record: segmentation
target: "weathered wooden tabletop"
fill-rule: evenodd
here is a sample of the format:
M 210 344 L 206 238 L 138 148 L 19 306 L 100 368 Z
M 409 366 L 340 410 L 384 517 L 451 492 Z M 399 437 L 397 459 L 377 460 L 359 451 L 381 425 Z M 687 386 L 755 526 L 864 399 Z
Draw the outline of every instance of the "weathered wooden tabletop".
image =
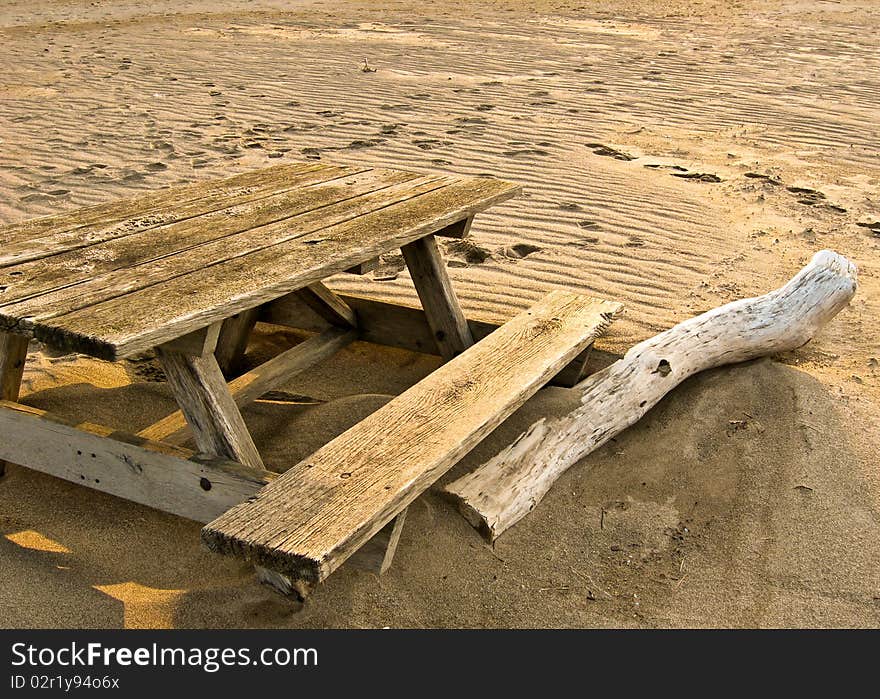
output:
M 160 190 L 150 194 L 0 228 L 0 331 L 30 335 L 59 348 L 113 360 L 130 356 L 279 297 L 436 232 L 519 192 L 518 185 L 490 178 L 427 175 L 395 170 L 295 164 L 278 166 L 229 178 Z

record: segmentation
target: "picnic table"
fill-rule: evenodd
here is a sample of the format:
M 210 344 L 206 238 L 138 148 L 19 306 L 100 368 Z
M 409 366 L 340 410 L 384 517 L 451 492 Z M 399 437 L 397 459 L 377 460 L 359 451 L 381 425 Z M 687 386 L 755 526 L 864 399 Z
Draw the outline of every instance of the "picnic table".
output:
M 608 322 L 617 305 L 558 290 L 505 324 L 465 317 L 451 285 L 436 236 L 464 237 L 477 213 L 518 193 L 519 186 L 494 178 L 428 175 L 398 170 L 307 163 L 277 166 L 224 179 L 187 185 L 0 228 L 0 459 L 202 522 L 204 542 L 213 550 L 252 560 L 265 581 L 302 596 L 352 555 L 381 572 L 390 564 L 408 504 L 550 379 L 575 382 L 583 370 L 585 350 Z M 239 410 L 357 339 L 438 354 L 448 363 L 281 476 L 267 470 Z M 51 414 L 17 402 L 29 339 L 35 338 L 57 349 L 114 361 L 155 350 L 180 409 L 136 434 Z M 365 273 L 379 255 L 401 249 L 423 308 L 334 293 L 323 281 L 341 272 Z M 238 374 L 249 336 L 258 320 L 316 331 L 313 335 L 253 370 Z

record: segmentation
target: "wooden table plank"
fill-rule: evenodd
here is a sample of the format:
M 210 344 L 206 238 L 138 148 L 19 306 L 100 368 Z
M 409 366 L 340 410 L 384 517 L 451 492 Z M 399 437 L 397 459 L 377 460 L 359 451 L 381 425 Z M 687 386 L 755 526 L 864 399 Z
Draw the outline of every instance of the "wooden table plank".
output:
M 66 288 L 68 298 L 81 298 L 104 281 L 117 278 L 145 278 L 154 283 L 160 279 L 155 268 L 169 268 L 169 276 L 178 273 L 174 262 L 189 261 L 192 269 L 221 260 L 237 251 L 236 238 L 257 244 L 258 240 L 276 242 L 284 227 L 307 233 L 309 225 L 327 225 L 339 216 L 354 215 L 362 209 L 363 197 L 396 184 L 425 179 L 411 173 L 382 169 L 342 176 L 253 200 L 174 223 L 152 228 L 83 247 L 61 251 L 46 257 L 0 268 L 0 286 L 4 287 L 0 302 L 3 306 Z M 60 310 L 66 307 L 56 295 L 47 301 Z M 73 288 L 84 282 L 91 282 L 86 290 Z M 276 223 L 271 229 L 255 230 Z
M 117 225 L 126 228 L 151 225 L 153 217 L 160 224 L 180 219 L 174 216 L 195 215 L 230 205 L 232 199 L 239 197 L 254 197 L 260 194 L 282 191 L 290 185 L 296 186 L 300 181 L 320 181 L 324 176 L 332 177 L 341 173 L 350 174 L 367 168 L 344 168 L 313 163 L 293 163 L 247 172 L 229 178 L 211 180 L 166 188 L 146 194 L 37 218 L 0 228 L 0 245 L 6 254 L 9 244 L 32 241 L 51 236 L 55 244 L 73 236 L 61 237 L 66 233 L 75 233 L 79 237 Z
M 57 317 L 33 317 L 33 311 L 12 306 L 0 309 L 0 328 L 32 334 L 52 345 L 109 359 L 129 356 L 273 299 L 439 230 L 493 204 L 515 195 L 520 187 L 498 180 L 483 178 L 453 178 L 447 186 L 422 192 L 402 202 L 382 208 L 307 235 L 294 237 L 219 264 L 215 264 Z M 54 316 L 51 307 L 42 306 L 41 311 Z
M 312 585 L 322 580 L 505 419 L 553 375 L 601 333 L 619 309 L 619 304 L 589 298 L 557 290 L 527 310 L 283 474 L 251 500 L 230 510 L 203 529 L 203 540 L 213 551 L 242 557 Z
M 115 270 L 33 296 L 22 301 L 0 305 L 0 327 L 4 326 L 4 319 L 30 318 L 36 323 L 99 304 L 110 299 L 158 284 L 194 271 L 216 266 L 221 262 L 261 250 L 288 240 L 314 234 L 328 226 L 349 220 L 396 202 L 404 201 L 419 193 L 439 188 L 447 181 L 440 178 L 418 178 L 412 181 L 409 174 L 388 172 L 381 179 L 382 187 L 369 176 L 365 183 L 352 182 L 342 191 L 332 187 L 330 194 L 342 200 L 335 203 L 314 208 L 307 206 L 306 210 L 279 222 L 264 226 L 248 227 L 248 223 L 240 222 L 232 226 L 242 229 L 239 233 L 203 243 L 173 254 L 122 269 Z M 307 194 L 306 200 L 312 203 L 324 201 L 328 193 L 322 186 Z M 206 235 L 212 235 L 209 224 Z M 351 198 L 345 198 L 346 193 L 354 194 Z M 15 294 L 15 285 L 9 288 Z

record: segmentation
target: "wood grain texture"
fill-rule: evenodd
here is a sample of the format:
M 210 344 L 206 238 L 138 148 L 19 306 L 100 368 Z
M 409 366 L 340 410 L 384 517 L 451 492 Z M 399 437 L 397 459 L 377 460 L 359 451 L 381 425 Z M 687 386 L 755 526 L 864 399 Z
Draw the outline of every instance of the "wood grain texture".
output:
M 325 578 L 518 407 L 605 328 L 620 305 L 591 299 L 557 290 L 481 342 L 473 346 L 287 472 L 251 500 L 227 512 L 203 529 L 203 540 L 213 551 L 240 556 L 312 586 Z
M 456 500 L 463 515 L 489 540 L 493 540 L 535 508 L 562 472 L 636 422 L 684 379 L 709 368 L 794 349 L 808 342 L 818 330 L 848 304 L 856 290 L 856 267 L 845 258 L 830 251 L 822 251 L 784 287 L 757 298 L 738 300 L 685 321 L 631 348 L 621 359 L 579 383 L 573 390 L 581 394 L 581 406 L 565 416 L 536 422 L 514 442 L 477 469 L 443 488 Z
M 20 389 L 29 343 L 28 338 L 18 335 L 4 333 L 0 332 L 0 400 L 7 401 L 18 401 Z M 6 473 L 6 462 L 0 459 L 0 478 Z
M 20 387 L 26 360 L 29 341 L 27 337 L 19 335 L 0 332 L 0 400 L 14 401 L 18 399 Z
M 417 306 L 386 302 L 371 298 L 344 294 L 337 294 L 357 315 L 360 340 L 426 354 L 439 354 L 438 349 L 423 309 Z M 262 307 L 260 318 L 265 322 L 316 332 L 320 332 L 326 328 L 326 321 L 312 312 L 292 293 Z M 481 340 L 509 320 L 511 316 L 477 316 L 469 313 L 466 318 L 471 334 L 475 341 Z M 582 378 L 591 348 L 587 348 L 550 381 L 554 384 L 569 387 Z
M 412 174 L 386 170 L 371 170 L 221 210 L 213 213 L 29 262 L 0 269 L 0 283 L 5 288 L 0 297 L 2 312 L 9 315 L 24 313 L 39 318 L 61 315 L 142 288 L 295 238 L 314 233 L 324 227 L 349 220 L 372 210 L 411 197 L 414 190 L 413 179 L 418 181 L 417 193 L 443 184 L 439 178 L 417 178 Z
M 401 251 L 420 299 L 435 342 L 442 357 L 448 360 L 458 355 L 472 345 L 474 341 L 467 322 L 454 291 L 435 237 L 431 235 L 414 241 L 402 247 Z
M 236 405 L 240 408 L 250 403 L 288 381 L 293 377 L 334 354 L 347 345 L 356 340 L 358 335 L 356 331 L 331 328 L 285 351 L 263 364 L 231 381 L 227 386 Z M 180 444 L 189 439 L 192 435 L 182 411 L 177 411 L 139 432 L 139 436 L 147 439 L 175 444 Z
M 274 474 L 222 460 L 198 461 L 191 451 L 153 442 L 103 426 L 86 423 L 76 423 L 40 410 L 8 401 L 0 401 L 0 457 L 20 462 L 23 466 L 157 509 L 201 522 L 209 521 L 236 504 L 245 501 L 271 480 Z
M 214 353 L 223 374 L 228 378 L 238 372 L 242 362 L 252 330 L 258 319 L 260 313 L 260 309 L 249 309 L 224 320 L 221 327 Z
M 132 355 L 295 290 L 429 234 L 517 193 L 518 186 L 488 178 L 445 179 L 440 187 L 435 180 L 412 186 L 409 197 L 310 234 L 287 233 L 270 230 L 272 226 L 255 229 L 254 235 L 262 237 L 259 248 L 230 259 L 228 249 L 216 253 L 226 261 L 215 264 L 201 258 L 209 244 L 188 255 L 185 262 L 176 256 L 149 264 L 162 266 L 162 282 L 144 287 L 142 279 L 114 279 L 112 290 L 107 288 L 103 277 L 97 280 L 96 302 L 61 316 L 51 294 L 0 308 L 0 328 L 32 334 L 59 348 L 80 351 L 109 360 Z M 169 278 L 167 264 L 191 264 L 200 261 L 197 269 Z M 80 293 L 76 304 L 91 303 L 89 293 Z M 247 235 L 245 250 L 257 245 Z M 111 292 L 123 295 L 97 302 Z M 137 290 L 122 293 L 133 285 Z
M 309 183 L 366 170 L 368 168 L 343 168 L 311 163 L 283 165 L 245 173 L 228 178 L 166 188 L 140 196 L 122 199 L 59 214 L 37 218 L 0 228 L 0 243 L 4 248 L 0 261 L 2 265 L 35 257 L 21 252 L 42 250 L 52 254 L 79 246 L 87 245 L 110 236 L 129 233 L 203 214 L 241 202 Z M 38 241 L 43 241 L 42 245 L 34 245 Z
M 222 373 L 213 354 L 201 356 L 189 355 L 159 347 L 156 350 L 173 393 L 191 429 L 199 451 L 213 457 L 227 458 L 253 468 L 264 469 L 264 465 L 237 406 L 230 393 Z

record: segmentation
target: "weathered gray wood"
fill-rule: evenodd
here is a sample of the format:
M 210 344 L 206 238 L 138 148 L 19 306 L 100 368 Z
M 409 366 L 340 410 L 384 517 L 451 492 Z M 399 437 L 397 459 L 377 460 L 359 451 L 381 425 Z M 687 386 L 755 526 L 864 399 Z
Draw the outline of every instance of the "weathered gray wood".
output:
M 18 335 L 4 333 L 0 332 L 0 400 L 7 401 L 18 401 L 20 389 L 29 343 L 28 338 Z M 5 474 L 6 462 L 0 459 L 0 478 Z
M 358 323 L 355 312 L 336 294 L 321 282 L 316 282 L 296 292 L 300 299 L 317 314 L 333 326 L 348 328 L 357 327 Z
M 234 505 L 247 500 L 276 475 L 223 460 L 196 461 L 193 452 L 150 441 L 106 427 L 87 423 L 76 423 L 34 408 L 3 400 L 0 404 L 0 458 L 11 460 L 29 468 L 167 512 L 201 522 L 210 521 Z
M 408 507 L 399 514 L 350 557 L 347 564 L 381 575 L 385 573 L 391 566 L 402 533 Z
M 459 354 L 472 345 L 474 341 L 467 322 L 454 291 L 435 237 L 431 235 L 402 246 L 401 250 L 422 304 L 429 325 L 441 356 L 448 360 Z
M 368 168 L 343 168 L 318 164 L 292 164 L 244 173 L 227 179 L 205 181 L 187 185 L 161 189 L 147 194 L 26 221 L 0 228 L 0 243 L 4 248 L 0 260 L 0 266 L 37 258 L 42 254 L 55 255 L 63 251 L 204 214 L 274 193 L 363 171 Z
M 250 403 L 288 381 L 293 377 L 334 354 L 358 338 L 357 331 L 331 328 L 289 349 L 263 364 L 231 381 L 227 386 L 236 405 L 240 408 Z M 177 411 L 139 432 L 139 437 L 173 444 L 181 444 L 192 436 L 182 411 Z
M 423 309 L 415 305 L 386 302 L 371 298 L 344 294 L 337 294 L 357 315 L 360 340 L 426 354 L 438 354 L 438 349 Z M 260 319 L 265 322 L 319 333 L 326 328 L 326 321 L 312 312 L 295 294 L 290 294 L 262 307 Z M 468 314 L 466 318 L 471 334 L 475 341 L 481 340 L 509 320 L 510 316 L 506 317 Z M 588 356 L 592 350 L 588 347 L 551 380 L 552 384 L 570 387 L 583 377 Z
M 160 346 L 156 350 L 173 393 L 191 429 L 199 451 L 213 457 L 227 458 L 253 468 L 264 469 L 263 462 L 240 413 L 229 391 L 224 377 L 212 352 L 202 356 L 190 355 L 168 350 Z
M 0 282 L 5 288 L 0 301 L 5 312 L 13 313 L 16 309 L 29 308 L 37 315 L 49 305 L 58 315 L 207 266 L 300 236 L 307 235 L 329 225 L 347 220 L 386 204 L 411 196 L 414 183 L 443 182 L 437 177 L 417 177 L 411 173 L 388 170 L 369 170 L 246 202 L 213 212 L 144 231 L 122 234 L 108 240 L 0 269 Z M 34 241 L 31 245 L 39 247 L 44 241 Z
M 214 354 L 223 374 L 228 378 L 239 371 L 247 346 L 249 338 L 260 313 L 260 309 L 251 309 L 241 312 L 223 321 Z
M 709 368 L 794 349 L 808 342 L 818 330 L 848 304 L 856 290 L 857 268 L 845 258 L 828 250 L 819 252 L 787 285 L 763 296 L 732 302 L 679 324 L 631 348 L 621 359 L 586 379 L 573 389 L 581 395 L 581 406 L 565 416 L 540 420 L 492 459 L 444 488 L 457 502 L 463 515 L 489 540 L 494 540 L 534 508 L 564 471 L 637 421 L 685 378 Z
M 27 353 L 29 341 L 27 337 L 0 332 L 0 400 L 14 401 L 18 399 Z
M 232 509 L 203 529 L 203 539 L 213 551 L 240 556 L 292 578 L 308 588 L 326 577 L 390 521 L 606 328 L 620 304 L 599 301 L 557 290 L 481 342 L 473 346 L 282 475 L 250 501 Z
M 413 187 L 412 197 L 321 230 L 321 234 L 287 237 L 282 242 L 142 288 L 58 317 L 54 304 L 49 303 L 40 312 L 54 317 L 43 317 L 26 308 L 31 301 L 0 308 L 0 325 L 28 332 L 52 345 L 109 359 L 129 356 L 199 328 L 276 298 L 441 229 L 518 192 L 519 187 L 501 181 L 481 178 L 447 179 L 447 184 L 437 189 L 434 183 Z M 272 226 L 255 229 L 264 234 Z

